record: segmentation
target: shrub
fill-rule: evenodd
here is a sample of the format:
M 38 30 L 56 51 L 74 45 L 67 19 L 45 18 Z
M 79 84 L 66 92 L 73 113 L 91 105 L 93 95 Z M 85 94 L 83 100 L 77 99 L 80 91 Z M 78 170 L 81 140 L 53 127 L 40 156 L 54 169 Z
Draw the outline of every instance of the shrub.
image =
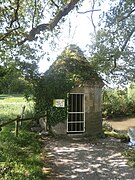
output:
M 108 119 L 109 118 L 123 117 L 128 116 L 135 116 L 135 100 L 130 98 L 129 100 L 128 95 L 128 94 L 126 90 L 107 90 L 109 91 L 104 91 L 103 94 L 103 105 L 102 109 L 103 113 L 103 117 Z

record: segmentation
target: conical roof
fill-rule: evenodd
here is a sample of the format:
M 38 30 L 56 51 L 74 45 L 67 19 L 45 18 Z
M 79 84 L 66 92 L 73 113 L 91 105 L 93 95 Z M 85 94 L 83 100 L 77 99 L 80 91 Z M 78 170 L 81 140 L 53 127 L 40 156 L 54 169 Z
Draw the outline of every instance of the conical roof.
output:
M 91 84 L 103 84 L 101 77 L 99 77 L 99 76 L 94 69 L 87 60 L 84 55 L 83 52 L 78 46 L 74 45 L 69 45 L 71 46 L 67 46 L 65 49 L 52 65 L 49 69 L 45 74 L 45 75 L 49 74 L 48 75 L 53 73 L 58 75 L 59 73 L 63 73 L 70 78 L 74 79 L 74 81 L 78 83 L 78 82 L 81 83 L 83 82 Z

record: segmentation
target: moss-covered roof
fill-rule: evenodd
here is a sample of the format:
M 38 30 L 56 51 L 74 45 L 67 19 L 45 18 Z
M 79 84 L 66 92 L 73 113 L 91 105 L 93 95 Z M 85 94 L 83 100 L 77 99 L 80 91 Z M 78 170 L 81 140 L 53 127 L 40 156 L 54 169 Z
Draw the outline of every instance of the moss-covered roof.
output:
M 74 80 L 74 82 L 81 82 L 79 83 L 85 82 L 91 84 L 103 84 L 101 77 L 99 77 L 99 76 L 94 69 L 90 64 L 85 57 L 83 53 L 78 46 L 74 45 L 69 45 L 71 46 L 66 47 L 64 51 L 62 53 L 56 60 L 45 74 L 45 75 L 54 73 L 56 75 L 60 74 L 58 73 L 62 73 L 64 74 L 70 78 Z

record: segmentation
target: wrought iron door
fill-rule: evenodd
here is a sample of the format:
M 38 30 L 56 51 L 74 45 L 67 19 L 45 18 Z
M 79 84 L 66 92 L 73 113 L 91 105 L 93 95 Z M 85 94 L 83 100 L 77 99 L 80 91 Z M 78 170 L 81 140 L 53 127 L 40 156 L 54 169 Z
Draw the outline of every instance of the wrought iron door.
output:
M 85 130 L 85 95 L 82 93 L 71 93 L 69 94 L 68 95 L 68 110 L 67 127 L 67 132 L 71 133 L 80 132 L 84 132 Z

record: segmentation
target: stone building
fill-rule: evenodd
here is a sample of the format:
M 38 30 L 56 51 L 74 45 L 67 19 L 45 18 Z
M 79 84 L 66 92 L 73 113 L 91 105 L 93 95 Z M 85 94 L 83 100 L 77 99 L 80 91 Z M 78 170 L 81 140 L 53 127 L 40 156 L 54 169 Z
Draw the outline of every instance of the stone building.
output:
M 57 125 L 52 127 L 52 131 L 56 134 L 70 134 L 79 133 L 90 136 L 94 136 L 100 134 L 102 134 L 102 121 L 101 102 L 101 98 L 102 84 L 93 84 L 90 82 L 84 82 L 86 83 L 81 86 L 77 86 L 71 90 L 68 94 L 68 108 L 67 119 L 63 122 L 58 123 Z
M 64 56 L 61 57 L 63 58 L 58 58 L 56 62 L 50 68 L 47 73 L 52 73 L 52 69 L 57 69 L 55 70 L 62 69 L 66 69 L 67 73 L 72 75 L 73 78 L 75 75 L 75 84 L 70 90 L 67 94 L 67 117 L 64 121 L 60 122 L 54 126 L 52 126 L 52 132 L 56 134 L 74 134 L 79 133 L 88 136 L 94 136 L 100 134 L 102 134 L 102 122 L 101 101 L 101 93 L 103 85 L 103 82 L 101 78 L 90 65 L 90 64 L 82 54 L 80 56 L 80 49 L 73 45 L 69 47 L 64 51 Z

